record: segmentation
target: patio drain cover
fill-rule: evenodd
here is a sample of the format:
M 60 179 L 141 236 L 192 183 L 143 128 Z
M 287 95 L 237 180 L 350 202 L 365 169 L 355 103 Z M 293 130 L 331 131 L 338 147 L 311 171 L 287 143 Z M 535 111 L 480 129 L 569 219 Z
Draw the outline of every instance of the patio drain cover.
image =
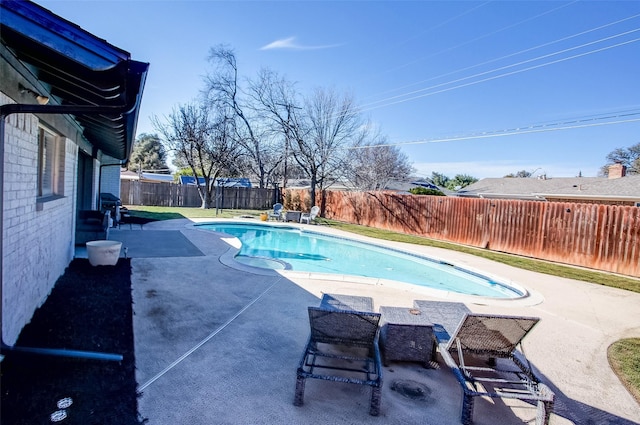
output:
M 421 401 L 429 401 L 431 398 L 431 390 L 425 385 L 416 381 L 410 380 L 397 380 L 392 383 L 391 389 L 404 397 L 412 400 Z

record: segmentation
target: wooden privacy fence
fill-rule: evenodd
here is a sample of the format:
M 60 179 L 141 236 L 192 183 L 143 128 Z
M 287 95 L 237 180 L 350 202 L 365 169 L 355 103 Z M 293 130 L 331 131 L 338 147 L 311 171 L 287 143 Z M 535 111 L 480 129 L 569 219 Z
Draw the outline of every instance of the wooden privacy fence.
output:
M 488 249 L 633 276 L 640 277 L 640 208 L 631 206 L 528 201 L 405 195 L 383 192 L 326 192 L 323 199 L 321 194 L 316 203 L 323 206 L 323 216 L 327 218 Z M 309 198 L 307 191 L 297 191 L 301 199 Z
M 202 202 L 196 186 L 165 183 L 154 183 L 131 180 L 121 180 L 121 200 L 124 205 L 137 205 L 179 207 L 200 207 Z M 218 207 L 225 209 L 262 209 L 267 210 L 273 207 L 273 189 L 224 187 L 219 189 Z

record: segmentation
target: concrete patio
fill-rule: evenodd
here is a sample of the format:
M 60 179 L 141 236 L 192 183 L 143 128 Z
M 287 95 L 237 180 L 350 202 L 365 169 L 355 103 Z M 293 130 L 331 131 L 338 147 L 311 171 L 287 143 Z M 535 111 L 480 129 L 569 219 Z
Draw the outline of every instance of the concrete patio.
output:
M 194 228 L 189 220 L 172 220 L 113 230 L 109 239 L 122 240 L 132 261 L 133 300 L 137 377 L 140 392 L 139 413 L 153 424 L 348 424 L 371 423 L 398 424 L 459 424 L 461 390 L 452 373 L 440 362 L 429 370 L 418 363 L 402 362 L 385 366 L 380 417 L 368 416 L 369 388 L 315 380 L 308 381 L 303 407 L 293 406 L 296 367 L 308 336 L 307 306 L 318 304 L 323 292 L 372 296 L 376 312 L 381 305 L 411 307 L 415 299 L 438 300 L 434 292 L 409 285 L 385 285 L 366 279 L 349 280 L 338 275 L 330 279 L 305 273 L 261 271 L 233 264 L 231 245 L 221 235 Z M 486 301 L 448 294 L 446 299 L 464 302 L 472 311 L 535 316 L 543 319 L 524 341 L 527 356 L 557 397 L 551 424 L 636 424 L 640 417 L 640 407 L 609 368 L 606 353 L 608 345 L 622 337 L 640 337 L 640 294 L 530 272 L 460 253 L 385 241 L 383 244 L 442 259 L 522 285 L 533 295 L 518 301 Z M 476 424 L 534 424 L 536 407 L 527 403 L 479 399 L 476 403 L 474 418 Z M 312 226 L 315 231 L 330 231 L 320 226 Z

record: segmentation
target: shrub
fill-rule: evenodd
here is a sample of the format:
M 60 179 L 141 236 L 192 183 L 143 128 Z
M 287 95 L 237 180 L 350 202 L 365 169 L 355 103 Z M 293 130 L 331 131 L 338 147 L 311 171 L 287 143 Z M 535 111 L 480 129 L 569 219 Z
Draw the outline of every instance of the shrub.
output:
M 422 195 L 441 196 L 445 196 L 443 195 L 445 194 L 440 191 L 435 189 L 431 189 L 423 187 L 417 187 L 410 189 L 409 192 L 414 195 Z

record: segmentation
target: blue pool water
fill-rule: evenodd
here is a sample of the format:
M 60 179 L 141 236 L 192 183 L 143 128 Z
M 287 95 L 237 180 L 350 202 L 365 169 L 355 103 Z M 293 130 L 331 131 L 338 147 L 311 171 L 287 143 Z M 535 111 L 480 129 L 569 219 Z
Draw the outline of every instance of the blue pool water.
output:
M 525 295 L 518 290 L 508 285 L 496 282 L 482 275 L 463 269 L 451 264 L 379 246 L 302 230 L 298 228 L 244 223 L 208 223 L 199 225 L 199 228 L 228 234 L 238 238 L 243 244 L 235 260 L 254 266 L 270 268 L 289 268 L 296 271 L 350 275 L 392 280 L 447 291 L 457 292 L 463 294 L 497 298 L 517 298 Z

